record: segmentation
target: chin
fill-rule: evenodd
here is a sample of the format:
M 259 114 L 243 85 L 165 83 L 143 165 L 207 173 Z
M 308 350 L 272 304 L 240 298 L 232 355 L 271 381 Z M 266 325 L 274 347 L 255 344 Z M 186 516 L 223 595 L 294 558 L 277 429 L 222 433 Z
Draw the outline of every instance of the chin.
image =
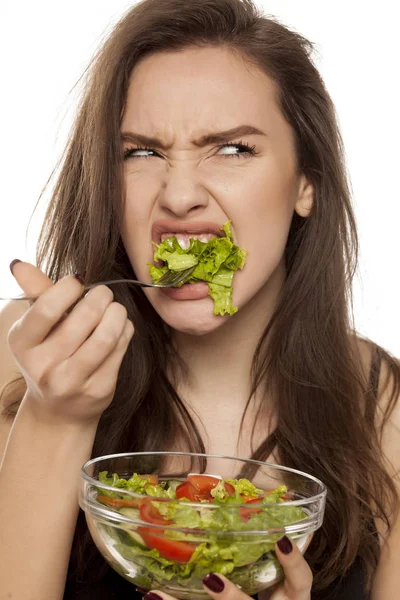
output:
M 158 296 L 154 297 L 153 293 L 146 290 L 146 294 L 152 305 L 164 322 L 177 331 L 190 335 L 201 336 L 211 333 L 233 318 L 229 315 L 213 315 L 213 300 L 209 297 L 203 298 L 199 300 L 183 300 L 179 301 L 164 297 L 159 296 L 160 292 L 157 291 Z

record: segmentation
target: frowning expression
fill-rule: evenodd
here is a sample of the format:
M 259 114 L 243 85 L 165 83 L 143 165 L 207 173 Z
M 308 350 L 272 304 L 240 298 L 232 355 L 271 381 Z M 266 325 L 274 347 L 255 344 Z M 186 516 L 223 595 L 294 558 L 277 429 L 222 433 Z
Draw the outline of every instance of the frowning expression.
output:
M 283 255 L 294 209 L 301 213 L 310 196 L 310 187 L 298 171 L 292 130 L 279 108 L 277 86 L 269 77 L 227 49 L 207 47 L 203 48 L 188 48 L 180 52 L 160 53 L 144 58 L 132 72 L 121 128 L 121 137 L 125 156 L 124 167 L 125 203 L 121 236 L 137 277 L 143 280 L 150 280 L 146 264 L 153 261 L 153 241 L 158 243 L 165 234 L 179 234 L 184 245 L 189 237 L 217 235 L 222 224 L 230 219 L 235 243 L 249 252 L 245 268 L 234 275 L 233 302 L 242 311 L 257 299 L 262 299 L 261 305 L 274 295 L 284 276 Z M 170 325 L 178 330 L 201 334 L 211 331 L 233 317 L 214 316 L 211 297 L 193 288 L 186 293 L 168 295 L 159 290 L 145 289 L 146 295 L 162 318 Z

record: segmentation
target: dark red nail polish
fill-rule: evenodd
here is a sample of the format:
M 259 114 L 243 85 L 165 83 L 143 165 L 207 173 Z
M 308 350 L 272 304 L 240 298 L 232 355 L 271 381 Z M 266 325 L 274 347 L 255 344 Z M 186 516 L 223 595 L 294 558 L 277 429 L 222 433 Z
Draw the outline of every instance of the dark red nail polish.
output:
M 292 543 L 288 537 L 287 536 L 283 536 L 280 540 L 278 540 L 277 544 L 281 552 L 286 555 L 291 553 L 293 549 Z
M 218 593 L 222 592 L 224 589 L 224 582 L 217 575 L 213 573 L 208 573 L 203 579 L 203 584 L 213 592 Z
M 75 272 L 74 276 L 82 285 L 84 284 L 84 280 L 82 276 L 80 274 L 76 273 Z
M 145 600 L 163 600 L 163 598 L 157 594 L 153 592 L 148 592 L 144 597 Z
M 13 268 L 16 263 L 21 262 L 23 262 L 19 259 L 15 259 L 10 263 L 9 267 L 12 274 L 13 274 Z
M 136 588 L 136 592 L 144 594 L 148 594 L 147 593 L 149 590 L 146 588 L 144 588 L 139 586 L 137 587 Z

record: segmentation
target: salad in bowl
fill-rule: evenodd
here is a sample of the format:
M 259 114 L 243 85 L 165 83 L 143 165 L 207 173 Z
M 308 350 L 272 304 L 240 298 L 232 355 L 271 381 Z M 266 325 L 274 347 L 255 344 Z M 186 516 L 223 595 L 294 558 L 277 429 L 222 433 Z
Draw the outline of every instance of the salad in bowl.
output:
M 314 532 L 322 524 L 326 493 L 325 485 L 311 475 L 269 463 L 222 456 L 177 452 L 146 452 L 105 456 L 88 461 L 82 469 L 79 503 L 85 513 L 89 530 L 98 549 L 109 563 L 120 575 L 142 588 L 162 590 L 178 598 L 192 598 L 207 597 L 201 579 L 211 571 L 223 574 L 251 596 L 281 580 L 283 572 L 274 550 L 275 542 L 286 534 L 304 553 Z M 203 472 L 206 461 L 213 463 L 213 472 Z

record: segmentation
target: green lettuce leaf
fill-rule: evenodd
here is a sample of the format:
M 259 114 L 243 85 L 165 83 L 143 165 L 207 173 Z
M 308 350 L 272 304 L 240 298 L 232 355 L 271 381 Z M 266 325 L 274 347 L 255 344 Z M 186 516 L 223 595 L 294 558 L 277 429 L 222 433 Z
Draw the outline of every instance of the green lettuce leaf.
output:
M 247 479 L 242 478 L 238 480 L 236 479 L 228 479 L 227 482 L 231 484 L 235 489 L 236 493 L 246 496 L 257 496 L 265 491 L 264 490 L 257 488 Z
M 230 220 L 221 227 L 226 237 L 214 237 L 206 243 L 190 237 L 190 244 L 188 249 L 181 248 L 175 236 L 166 239 L 159 244 L 155 244 L 154 261 L 163 261 L 164 264 L 160 267 L 153 264 L 148 264 L 153 283 L 157 283 L 160 278 L 170 271 L 182 271 L 191 267 L 195 267 L 191 276 L 185 283 L 196 283 L 200 281 L 206 282 L 209 287 L 209 294 L 214 301 L 214 315 L 236 314 L 237 308 L 232 305 L 232 285 L 234 272 L 238 269 L 242 269 L 246 260 L 247 252 L 234 244 L 231 231 Z
M 166 489 L 160 485 L 154 485 L 150 484 L 145 487 L 145 493 L 149 496 L 163 498 L 168 498 L 175 499 L 176 495 L 175 490 L 170 488 Z
M 213 298 L 214 302 L 214 309 L 213 311 L 215 315 L 223 315 L 227 314 L 232 315 L 236 313 L 238 308 L 232 305 L 232 290 L 233 289 L 211 283 L 209 285 L 209 295 Z
M 176 525 L 185 528 L 200 528 L 201 524 L 201 519 L 197 510 L 183 503 L 173 502 L 161 502 L 153 501 L 152 503 L 157 509 L 163 517 L 169 520 L 173 520 Z
M 110 477 L 107 476 L 109 472 L 104 471 L 99 473 L 98 478 L 101 483 L 102 483 L 131 492 L 141 494 L 147 494 L 147 487 L 150 491 L 153 487 L 159 488 L 163 492 L 161 496 L 171 497 L 170 494 L 166 494 L 164 489 L 159 486 L 151 486 L 149 478 L 144 478 L 139 475 L 134 473 L 130 479 L 121 478 L 115 473 Z M 113 498 L 119 498 L 132 499 L 132 497 L 126 494 L 119 494 L 116 492 L 107 490 L 102 488 L 98 488 L 99 494 Z M 155 495 L 150 492 L 149 495 Z
M 143 574 L 151 575 L 151 578 L 155 580 L 170 580 L 175 575 L 176 569 L 176 563 L 160 556 L 159 552 L 155 549 L 149 550 L 145 550 L 133 545 L 128 545 L 121 542 L 114 544 L 114 547 L 121 555 L 125 559 L 140 565 L 143 567 Z

